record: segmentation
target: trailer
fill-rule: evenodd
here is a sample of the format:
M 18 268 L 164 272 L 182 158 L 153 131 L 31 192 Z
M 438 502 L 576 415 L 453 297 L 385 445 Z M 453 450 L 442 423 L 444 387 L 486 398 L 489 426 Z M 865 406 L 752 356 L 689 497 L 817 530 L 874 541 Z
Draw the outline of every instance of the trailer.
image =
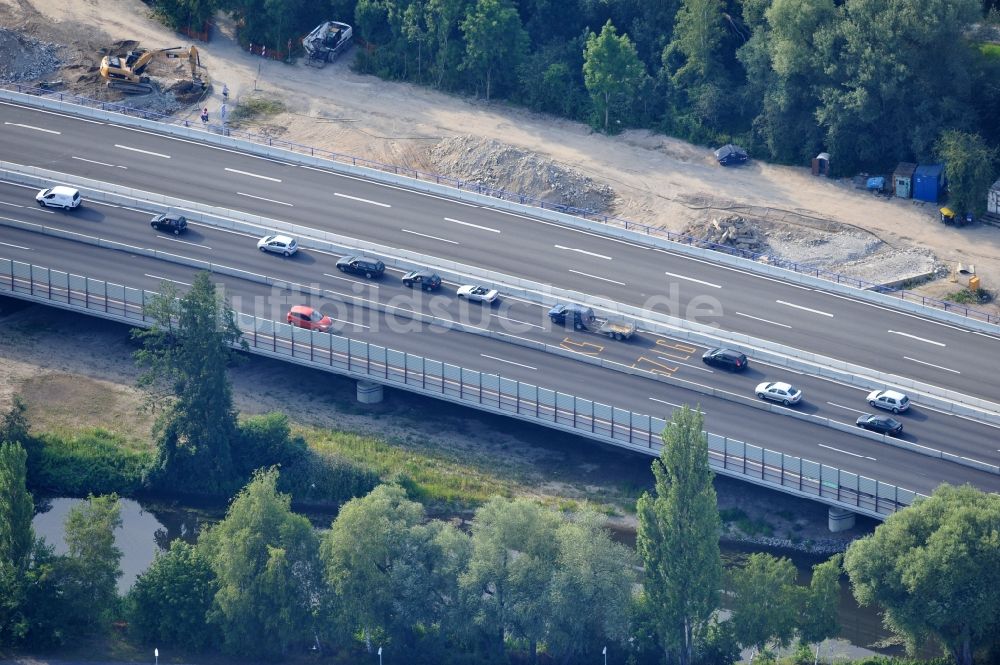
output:
M 577 304 L 557 304 L 549 310 L 548 315 L 553 324 L 566 325 L 572 324 L 575 330 L 592 332 L 606 336 L 619 341 L 629 339 L 636 333 L 636 326 L 635 322 L 617 321 L 597 317 L 592 308 Z
M 350 46 L 353 35 L 352 27 L 344 23 L 332 21 L 327 21 L 318 26 L 302 39 L 302 43 L 307 55 L 307 64 L 318 67 L 323 67 L 327 62 L 331 62 L 342 52 Z

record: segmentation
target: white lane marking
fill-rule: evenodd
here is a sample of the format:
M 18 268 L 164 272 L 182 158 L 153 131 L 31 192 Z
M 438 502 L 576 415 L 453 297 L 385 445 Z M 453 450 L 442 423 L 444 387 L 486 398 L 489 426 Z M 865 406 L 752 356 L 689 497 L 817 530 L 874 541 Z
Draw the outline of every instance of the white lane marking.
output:
M 366 329 L 370 329 L 370 326 L 363 324 L 335 318 L 330 317 L 332 321 L 335 321 L 347 324 L 352 326 L 359 327 Z
M 682 405 L 673 403 L 663 400 L 651 397 L 649 399 L 656 402 L 678 408 L 682 408 Z M 705 414 L 704 410 L 701 414 Z
M 84 158 L 76 156 L 71 156 L 71 159 L 99 165 L 104 166 L 118 168 L 127 170 L 128 166 L 117 165 Z
M 708 373 L 715 373 L 714 370 L 708 368 L 677 361 L 676 359 L 665 357 L 667 356 L 656 356 L 661 360 L 668 363 L 679 365 L 702 371 Z
M 785 328 L 791 329 L 792 326 L 785 324 L 772 321 L 740 312 L 736 312 L 736 314 L 744 317 L 759 321 L 773 325 Z
M 0 204 L 5 205 L 11 206 L 13 207 L 24 208 L 27 206 L 7 202 L 3 201 L 0 201 Z
M 456 245 L 460 244 L 459 242 L 430 235 L 418 232 L 403 228 L 401 231 L 415 235 L 447 243 Z
M 957 374 L 961 374 L 960 371 L 938 365 L 906 356 L 902 356 L 907 360 L 921 364 Z
M 928 318 L 889 307 L 861 300 L 848 296 L 820 290 L 816 289 L 816 293 L 822 293 L 829 296 L 879 309 L 900 315 L 916 319 L 924 322 L 931 323 L 958 331 L 965 332 L 971 332 L 975 334 L 983 334 L 971 330 L 948 324 Z
M 680 279 L 689 281 L 715 288 L 720 289 L 723 287 L 720 285 L 697 279 L 673 273 L 669 272 L 665 272 L 666 275 Z
M 515 323 L 521 324 L 529 326 L 536 328 L 543 329 L 543 326 L 531 323 L 518 320 L 508 317 L 497 314 L 491 314 L 495 317 L 511 321 Z
M 465 226 L 476 228 L 482 230 L 500 234 L 501 230 L 455 219 L 447 217 L 444 217 L 444 220 L 447 221 Z
M 211 247 L 206 245 L 182 240 L 165 235 L 164 236 L 161 231 L 157 236 L 161 239 L 179 243 L 203 248 L 208 249 L 212 249 Z
M 834 314 L 822 311 L 791 303 L 781 300 L 776 300 L 776 303 L 781 304 L 797 309 L 821 315 L 833 318 Z
M 47 129 L 35 126 L 18 123 L 4 122 L 5 125 L 14 126 L 33 130 L 58 135 L 62 133 L 59 131 Z
M 170 155 L 155 152 L 127 146 L 119 144 L 114 144 L 114 147 L 126 150 L 163 158 L 170 159 Z
M 866 459 L 873 461 L 877 461 L 877 459 L 872 457 L 859 454 L 847 451 L 840 449 L 824 444 L 817 444 L 818 446 L 840 453 L 852 456 L 859 458 Z
M 941 347 L 945 347 L 946 344 L 907 333 L 899 331 L 890 330 L 886 331 L 891 334 L 895 334 L 919 341 L 935 345 Z
M 327 273 L 323 273 L 323 275 L 332 278 L 340 279 L 346 281 L 350 282 L 354 284 L 366 284 L 372 288 L 379 288 L 379 286 L 369 281 L 364 282 L 360 282 L 354 279 L 353 279 L 339 275 Z
M 237 194 L 251 198 L 265 201 L 286 206 L 290 207 L 294 207 L 294 204 L 262 197 L 238 191 L 237 190 Z
M 225 167 L 225 171 L 256 178 L 267 180 L 269 181 L 281 183 L 283 180 L 276 178 L 257 174 L 227 167 Z
M 779 279 L 762 275 L 749 271 L 693 257 L 688 256 L 671 251 L 659 248 L 649 247 L 649 249 L 670 255 L 680 259 L 688 260 L 704 264 L 716 269 L 723 269 L 749 276 L 758 279 L 766 280 L 802 290 L 813 291 L 813 288 L 803 286 Z
M 412 194 L 433 198 L 468 207 L 479 208 L 478 204 L 469 203 L 446 197 L 408 189 L 407 188 L 373 181 L 358 177 L 339 173 L 327 169 L 314 167 L 307 165 L 297 165 L 301 168 L 315 171 L 338 177 L 354 180 L 382 187 L 401 191 Z
M 4 242 L 0 242 L 0 245 L 26 250 L 31 250 L 31 248 L 14 244 Z
M 202 141 L 196 141 L 127 126 L 121 125 L 114 123 L 108 123 L 109 127 L 146 134 L 161 139 L 171 140 L 201 147 L 239 155 L 245 157 L 257 159 L 287 166 L 292 165 L 287 162 L 282 161 L 271 158 L 259 156 L 248 152 L 244 152 L 203 143 Z
M 389 204 L 374 201 L 345 194 L 335 192 L 334 195 L 335 196 L 348 199 L 366 203 L 382 207 L 389 208 L 392 206 Z
M 570 269 L 567 271 L 586 277 L 616 284 L 623 286 L 627 286 L 625 283 L 607 278 L 601 277 L 587 273 L 582 272 L 574 269 Z
M 520 363 L 515 362 L 492 356 L 485 354 L 480 354 L 482 357 L 518 366 L 537 371 L 538 368 L 527 365 Z
M 829 405 L 855 413 L 862 414 L 868 413 L 869 412 L 860 410 L 850 407 L 831 402 L 827 402 Z
M 612 257 L 600 254 L 577 248 L 573 248 L 557 244 L 553 246 L 556 247 L 555 248 L 579 253 L 607 260 L 612 260 Z
M 79 117 L 61 113 L 25 106 L 18 104 L 0 101 L 0 104 L 32 111 L 34 113 L 43 113 L 47 114 L 94 124 L 104 125 L 106 123 L 93 120 L 86 119 Z
M 185 282 L 147 273 L 145 276 L 154 279 L 171 282 L 187 286 L 191 286 L 191 284 Z
M 557 227 L 564 230 L 574 232 L 599 238 L 603 240 L 631 246 L 640 249 L 652 249 L 655 251 L 664 251 L 649 246 L 607 236 L 599 233 L 591 232 L 571 227 L 558 223 L 548 221 L 504 210 L 495 209 L 484 207 L 485 210 L 519 218 L 545 225 Z

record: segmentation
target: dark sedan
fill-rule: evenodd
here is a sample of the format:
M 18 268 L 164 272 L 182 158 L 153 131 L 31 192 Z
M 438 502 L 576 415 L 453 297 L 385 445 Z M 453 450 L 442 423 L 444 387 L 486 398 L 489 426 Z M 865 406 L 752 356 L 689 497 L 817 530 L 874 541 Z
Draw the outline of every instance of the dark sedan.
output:
M 150 223 L 151 227 L 157 230 L 170 233 L 177 235 L 187 230 L 187 219 L 182 215 L 171 213 L 165 213 L 154 216 Z
M 878 433 L 893 436 L 899 436 L 903 430 L 903 425 L 899 421 L 887 416 L 864 414 L 856 420 L 856 426 Z
M 703 362 L 710 365 L 732 371 L 741 371 L 745 370 L 748 364 L 747 358 L 743 353 L 729 349 L 719 348 L 715 348 L 705 352 L 702 357 Z

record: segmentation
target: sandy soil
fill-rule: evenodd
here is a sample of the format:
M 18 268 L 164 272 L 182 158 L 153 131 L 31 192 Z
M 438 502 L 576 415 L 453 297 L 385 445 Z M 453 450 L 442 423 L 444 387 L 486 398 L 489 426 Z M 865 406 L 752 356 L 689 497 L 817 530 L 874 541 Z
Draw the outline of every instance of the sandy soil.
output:
M 254 93 L 281 99 L 288 110 L 256 127 L 295 141 L 393 164 L 439 172 L 433 149 L 441 140 L 470 135 L 529 151 L 614 190 L 613 212 L 621 217 L 678 231 L 691 224 L 703 223 L 735 206 L 754 205 L 765 209 L 764 220 L 793 226 L 810 218 L 845 224 L 844 233 L 865 229 L 887 245 L 874 247 L 870 237 L 849 245 L 833 260 L 849 272 L 878 281 L 904 276 L 912 256 L 930 257 L 919 269 L 935 262 L 974 264 L 987 290 L 1000 283 L 1000 229 L 982 226 L 966 229 L 945 228 L 937 221 L 935 204 L 877 197 L 852 189 L 850 182 L 812 177 L 806 169 L 752 162 L 743 168 L 723 169 L 712 161 L 710 150 L 646 131 L 628 131 L 614 138 L 594 133 L 587 126 L 496 104 L 452 96 L 406 84 L 386 82 L 349 71 L 350 54 L 323 69 L 265 60 L 242 51 L 233 39 L 232 23 L 222 16 L 210 44 L 199 44 L 203 62 L 214 83 L 212 95 L 205 102 L 213 115 L 219 111 L 223 83 L 228 85 L 233 103 Z M 64 62 L 85 61 L 92 66 L 97 50 L 121 40 L 136 40 L 152 48 L 188 42 L 149 18 L 147 7 L 137 0 L 0 0 L 0 24 L 24 28 L 41 39 L 68 45 L 61 51 Z M 944 279 L 921 288 L 938 297 L 964 286 Z M 856 254 L 863 246 L 872 248 L 867 267 L 861 268 Z M 198 103 L 181 112 L 195 118 Z M 805 261 L 816 259 L 806 252 Z

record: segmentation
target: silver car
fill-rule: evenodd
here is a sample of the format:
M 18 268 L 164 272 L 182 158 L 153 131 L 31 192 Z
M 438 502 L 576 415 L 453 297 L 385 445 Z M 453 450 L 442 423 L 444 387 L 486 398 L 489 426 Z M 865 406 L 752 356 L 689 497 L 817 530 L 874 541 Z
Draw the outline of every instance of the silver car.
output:
M 761 399 L 769 399 L 781 403 L 786 406 L 798 403 L 801 399 L 803 392 L 787 383 L 781 382 L 765 382 L 758 385 L 755 390 L 757 397 Z
M 280 235 L 269 235 L 260 239 L 257 244 L 258 249 L 263 252 L 272 252 L 281 254 L 287 257 L 296 253 L 299 248 L 295 239 L 288 236 Z
M 457 296 L 460 298 L 465 298 L 471 301 L 482 302 L 491 304 L 497 300 L 499 294 L 496 289 L 490 289 L 484 286 L 472 285 L 463 285 L 457 289 Z
M 866 400 L 870 406 L 888 410 L 895 414 L 905 411 L 910 407 L 910 400 L 906 395 L 894 390 L 876 390 L 868 394 Z

